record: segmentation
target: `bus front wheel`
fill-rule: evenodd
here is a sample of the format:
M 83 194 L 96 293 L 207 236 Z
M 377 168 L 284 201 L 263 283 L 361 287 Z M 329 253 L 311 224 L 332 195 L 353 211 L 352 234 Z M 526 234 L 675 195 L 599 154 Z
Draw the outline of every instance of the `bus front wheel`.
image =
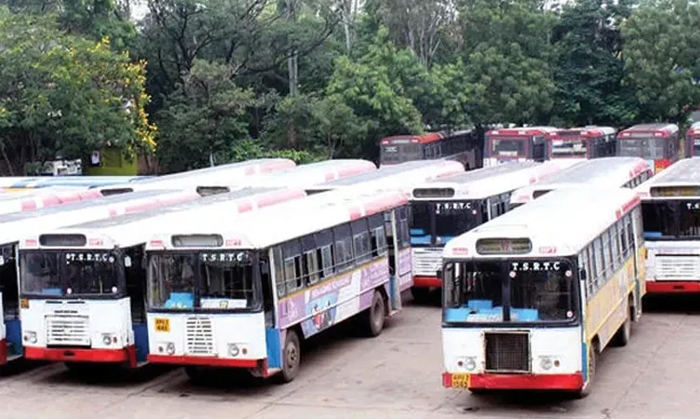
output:
M 293 329 L 287 329 L 283 353 L 283 365 L 281 375 L 283 382 L 288 383 L 294 380 L 298 374 L 301 358 L 301 352 L 299 336 Z
M 598 351 L 596 342 L 592 341 L 588 347 L 588 361 L 587 380 L 582 389 L 577 394 L 578 398 L 584 398 L 589 395 L 592 387 L 595 381 L 597 365 Z
M 371 337 L 377 337 L 381 332 L 384 325 L 386 314 L 385 302 L 382 294 L 377 290 L 375 290 L 373 296 L 372 304 L 365 312 L 362 318 L 362 323 L 364 335 Z

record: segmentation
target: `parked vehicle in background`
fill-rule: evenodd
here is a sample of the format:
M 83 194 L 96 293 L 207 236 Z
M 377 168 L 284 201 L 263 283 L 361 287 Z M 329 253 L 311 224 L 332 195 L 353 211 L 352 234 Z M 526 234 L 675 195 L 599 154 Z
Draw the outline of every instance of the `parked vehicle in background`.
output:
M 546 133 L 547 153 L 546 160 L 561 159 L 578 159 L 582 160 L 595 158 L 615 156 L 615 134 L 618 131 L 611 127 L 586 126 L 588 127 L 583 127 L 560 129 Z
M 693 157 L 700 156 L 700 122 L 694 122 L 691 126 L 686 133 L 685 157 Z
M 501 128 L 488 131 L 485 136 L 484 156 L 483 167 L 494 166 L 503 163 L 515 161 L 529 161 L 542 162 L 546 160 L 546 134 L 555 132 L 557 129 L 553 127 L 517 127 L 513 128 Z
M 483 142 L 478 137 L 476 130 L 466 130 L 451 132 L 434 132 L 423 135 L 399 135 L 384 138 L 380 140 L 380 167 L 389 165 L 393 165 L 409 161 L 442 159 L 455 160 L 463 164 L 467 171 L 481 166 L 483 151 Z
M 647 160 L 656 173 L 661 171 L 679 159 L 682 154 L 680 149 L 681 143 L 679 139 L 679 129 L 677 125 L 666 123 L 655 123 L 651 124 L 641 124 L 630 127 L 618 133 L 617 138 L 617 156 L 638 157 Z

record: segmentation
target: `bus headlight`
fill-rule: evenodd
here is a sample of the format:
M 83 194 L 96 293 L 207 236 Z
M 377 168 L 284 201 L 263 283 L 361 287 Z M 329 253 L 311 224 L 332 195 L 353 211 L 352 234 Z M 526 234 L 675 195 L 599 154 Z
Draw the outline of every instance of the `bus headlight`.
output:
M 173 342 L 169 342 L 166 346 L 166 351 L 168 355 L 173 355 L 175 352 L 175 347 Z
M 548 356 L 540 356 L 540 367 L 544 370 L 549 370 L 552 368 L 553 364 L 552 359 Z
M 24 335 L 23 337 L 25 342 L 27 342 L 31 344 L 36 344 L 37 342 L 37 336 L 36 332 L 30 331 L 25 331 Z
M 237 357 L 240 352 L 240 351 L 239 347 L 235 344 L 228 344 L 228 350 L 231 357 Z
M 475 370 L 476 366 L 476 362 L 474 357 L 467 357 L 465 360 L 465 362 L 464 366 L 466 370 L 471 371 Z
M 102 334 L 102 337 L 104 345 L 108 346 L 112 344 L 117 342 L 117 338 L 115 335 L 106 333 L 107 334 Z

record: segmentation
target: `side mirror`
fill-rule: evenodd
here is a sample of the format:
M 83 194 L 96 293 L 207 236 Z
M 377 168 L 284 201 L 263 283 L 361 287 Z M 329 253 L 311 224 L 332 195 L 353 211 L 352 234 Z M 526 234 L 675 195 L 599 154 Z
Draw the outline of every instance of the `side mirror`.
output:
M 444 279 L 443 278 L 443 271 L 442 269 L 438 269 L 436 273 L 436 277 L 440 280 Z
M 580 280 L 584 280 L 584 282 L 587 278 L 587 274 L 585 269 L 581 269 L 579 272 L 579 274 Z

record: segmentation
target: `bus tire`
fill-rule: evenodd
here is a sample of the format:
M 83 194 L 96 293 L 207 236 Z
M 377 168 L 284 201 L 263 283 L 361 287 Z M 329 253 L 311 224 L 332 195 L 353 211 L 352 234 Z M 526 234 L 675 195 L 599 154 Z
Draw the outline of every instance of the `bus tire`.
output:
M 627 310 L 627 315 L 623 323 L 620 327 L 616 333 L 614 337 L 614 344 L 619 347 L 623 347 L 627 345 L 631 337 L 632 319 L 634 307 L 629 304 Z
M 595 339 L 591 341 L 588 347 L 588 378 L 587 382 L 583 385 L 582 389 L 577 393 L 577 398 L 584 398 L 589 395 L 593 385 L 595 383 L 596 371 L 597 367 L 598 349 L 597 341 Z
M 288 383 L 294 380 L 298 374 L 301 360 L 301 353 L 300 340 L 297 332 L 293 329 L 287 329 L 283 353 L 283 364 L 281 374 L 282 383 Z
M 386 316 L 386 310 L 384 298 L 378 290 L 375 289 L 371 306 L 365 312 L 363 319 L 363 331 L 366 336 L 371 337 L 375 337 L 379 335 L 383 328 Z
M 415 303 L 425 303 L 429 301 L 430 295 L 430 289 L 428 288 L 423 288 L 411 287 L 411 294 Z

